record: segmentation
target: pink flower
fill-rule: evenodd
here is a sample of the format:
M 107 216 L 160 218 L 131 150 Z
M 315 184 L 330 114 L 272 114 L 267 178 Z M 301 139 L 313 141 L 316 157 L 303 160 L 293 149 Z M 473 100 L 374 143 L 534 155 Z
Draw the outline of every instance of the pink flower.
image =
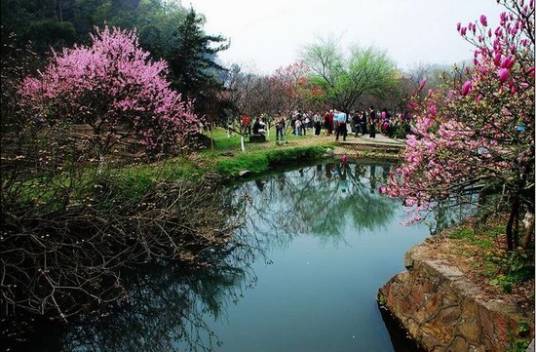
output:
M 498 174 L 508 175 L 511 168 L 519 162 L 527 163 L 528 153 L 512 156 L 504 145 L 511 142 L 511 127 L 517 119 L 530 119 L 534 109 L 534 66 L 530 59 L 534 50 L 534 43 L 527 38 L 527 29 L 534 19 L 523 17 L 533 9 L 535 0 L 530 0 L 530 9 L 525 9 L 521 0 L 511 0 L 511 4 L 518 4 L 517 9 L 501 14 L 501 25 L 495 29 L 489 27 L 486 16 L 480 16 L 479 20 L 465 25 L 457 24 L 458 33 L 475 46 L 475 66 L 464 70 L 467 79 L 461 86 L 449 85 L 450 90 L 440 90 L 425 97 L 417 96 L 412 103 L 414 113 L 411 134 L 407 136 L 402 165 L 390 174 L 385 190 L 387 195 L 404 199 L 405 205 L 414 207 L 416 215 L 414 220 L 437 200 L 444 199 L 452 192 L 451 185 L 462 185 L 471 180 L 477 180 L 482 175 L 494 177 Z M 534 126 L 526 123 L 531 133 L 520 136 L 520 143 L 534 144 Z M 523 7 L 523 11 L 519 11 L 519 6 Z
M 494 57 L 494 63 L 497 67 L 498 66 L 501 64 L 501 53 L 499 52 L 497 52 Z
M 463 84 L 462 89 L 462 95 L 465 96 L 470 93 L 470 92 L 472 89 L 472 81 L 470 80 L 468 80 Z
M 193 132 L 199 119 L 194 113 L 190 101 L 182 99 L 181 94 L 171 89 L 166 77 L 168 65 L 162 60 L 154 61 L 149 58 L 149 53 L 140 48 L 136 32 L 106 27 L 91 36 L 91 44 L 76 46 L 55 54 L 42 73 L 36 78 L 29 76 L 23 80 L 20 89 L 24 104 L 39 112 L 48 115 L 48 111 L 59 111 L 58 116 L 72 117 L 72 111 L 84 111 L 93 113 L 83 114 L 83 122 L 91 124 L 100 119 L 106 119 L 105 123 L 113 130 L 118 124 L 131 124 L 134 131 L 141 139 L 148 149 L 176 144 L 178 140 Z
M 500 67 L 503 68 L 510 69 L 513 65 L 515 61 L 515 59 L 511 56 L 507 56 L 509 57 L 504 57 L 501 61 Z
M 419 82 L 419 86 L 418 90 L 421 91 L 422 91 L 422 90 L 425 86 L 427 82 L 427 81 L 428 80 L 424 79 Z
M 498 73 L 499 79 L 502 82 L 506 81 L 509 77 L 509 70 L 505 68 L 501 68 Z
M 436 104 L 430 104 L 428 107 L 428 111 L 431 117 L 435 117 L 437 114 L 437 108 Z
M 508 14 L 506 12 L 502 12 L 500 15 L 500 18 L 501 24 L 507 21 L 508 17 Z

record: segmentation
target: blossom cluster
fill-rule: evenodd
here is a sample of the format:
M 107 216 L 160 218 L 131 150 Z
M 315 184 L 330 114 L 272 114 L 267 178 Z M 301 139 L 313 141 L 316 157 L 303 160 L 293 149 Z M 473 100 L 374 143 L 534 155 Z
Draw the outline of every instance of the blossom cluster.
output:
M 24 79 L 20 88 L 20 92 L 26 105 L 30 106 L 41 116 L 46 116 L 49 122 L 62 119 L 77 123 L 86 123 L 92 126 L 98 135 L 106 135 L 102 140 L 113 141 L 114 131 L 121 126 L 134 131 L 149 152 L 160 151 L 171 145 L 178 143 L 196 128 L 198 119 L 194 113 L 190 102 L 182 100 L 181 94 L 171 89 L 165 77 L 167 73 L 167 65 L 163 60 L 155 61 L 151 60 L 148 53 L 139 46 L 136 32 L 106 27 L 91 36 L 91 46 L 78 45 L 54 54 L 48 66 L 36 76 Z
M 325 92 L 321 87 L 310 80 L 311 69 L 301 60 L 290 65 L 279 68 L 269 77 L 269 81 L 274 90 L 284 98 L 285 102 L 284 110 L 290 111 L 298 107 L 302 108 L 312 102 L 324 96 Z
M 447 82 L 447 90 L 430 91 L 424 100 L 415 99 L 411 102 L 416 118 L 411 133 L 407 138 L 403 164 L 390 175 L 389 182 L 379 190 L 391 196 L 403 198 L 407 206 L 414 206 L 415 211 L 414 220 L 419 220 L 422 211 L 427 210 L 434 202 L 445 199 L 454 194 L 461 194 L 471 187 L 504 186 L 506 192 L 518 192 L 528 174 L 534 174 L 534 1 L 511 0 L 505 4 L 508 11 L 500 14 L 499 25 L 494 29 L 489 28 L 488 19 L 483 15 L 477 20 L 466 25 L 458 24 L 457 29 L 461 36 L 475 46 L 474 66 L 464 73 L 469 79 L 460 81 L 453 78 Z

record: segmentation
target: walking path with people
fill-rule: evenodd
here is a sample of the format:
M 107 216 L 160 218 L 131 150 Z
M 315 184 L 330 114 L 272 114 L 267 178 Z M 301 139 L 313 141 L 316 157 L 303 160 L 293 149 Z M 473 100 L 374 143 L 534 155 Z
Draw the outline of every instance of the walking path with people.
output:
M 306 135 L 299 136 L 291 134 L 289 130 L 285 130 L 284 142 L 280 144 L 275 143 L 275 128 L 272 128 L 272 132 L 267 138 L 267 143 L 247 143 L 246 150 L 250 151 L 272 149 L 302 147 L 308 147 L 317 145 L 328 146 L 332 146 L 334 154 L 339 156 L 346 155 L 352 157 L 385 157 L 391 159 L 399 159 L 405 147 L 405 140 L 392 138 L 380 133 L 376 134 L 375 138 L 371 138 L 368 134 L 358 136 L 350 135 L 344 140 L 335 141 L 335 135 L 327 135 L 323 132 L 320 136 L 310 132 Z M 214 139 L 215 152 L 220 153 L 226 153 L 240 150 L 240 143 L 238 135 L 236 134 L 229 138 L 225 130 L 218 128 L 213 131 L 212 136 Z

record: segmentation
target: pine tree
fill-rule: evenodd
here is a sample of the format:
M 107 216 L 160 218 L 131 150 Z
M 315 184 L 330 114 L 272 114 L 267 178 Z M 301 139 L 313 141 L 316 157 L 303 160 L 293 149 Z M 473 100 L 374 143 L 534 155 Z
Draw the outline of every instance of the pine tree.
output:
M 195 99 L 197 112 L 204 114 L 217 114 L 218 106 L 216 93 L 223 88 L 222 74 L 227 70 L 215 61 L 218 52 L 225 50 L 229 47 L 229 42 L 222 36 L 207 35 L 203 30 L 204 18 L 196 13 L 191 7 L 185 19 L 178 28 L 175 38 L 175 45 L 168 59 L 173 87 L 189 98 Z

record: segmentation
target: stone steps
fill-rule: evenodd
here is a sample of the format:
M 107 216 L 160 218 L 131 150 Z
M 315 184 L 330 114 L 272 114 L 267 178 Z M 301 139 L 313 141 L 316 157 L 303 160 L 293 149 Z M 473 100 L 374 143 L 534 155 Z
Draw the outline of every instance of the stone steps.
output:
M 387 153 L 398 154 L 402 152 L 404 148 L 404 144 L 392 143 L 366 143 L 361 142 L 357 143 L 353 142 L 340 142 L 339 146 L 350 151 L 367 151 Z

